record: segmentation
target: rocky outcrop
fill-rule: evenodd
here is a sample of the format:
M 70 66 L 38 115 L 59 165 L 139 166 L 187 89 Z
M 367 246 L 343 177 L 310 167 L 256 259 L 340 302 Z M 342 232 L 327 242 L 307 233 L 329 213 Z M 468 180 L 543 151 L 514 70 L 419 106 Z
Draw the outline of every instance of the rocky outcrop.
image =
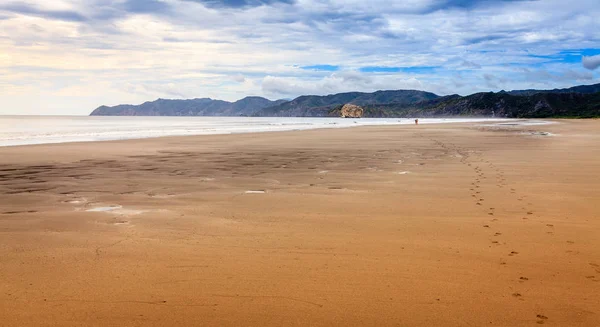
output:
M 346 104 L 341 108 L 340 115 L 343 118 L 359 118 L 363 117 L 364 111 L 364 109 L 359 106 L 351 104 Z

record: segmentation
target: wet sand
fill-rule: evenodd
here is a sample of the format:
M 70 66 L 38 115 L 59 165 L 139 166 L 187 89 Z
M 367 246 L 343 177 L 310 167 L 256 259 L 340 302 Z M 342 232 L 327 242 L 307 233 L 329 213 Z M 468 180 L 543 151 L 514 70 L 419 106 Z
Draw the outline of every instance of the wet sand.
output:
M 302 326 L 359 325 L 400 326 L 599 326 L 600 314 L 600 120 L 564 121 L 551 125 L 530 126 L 463 124 L 374 127 L 233 135 L 178 137 L 108 142 L 61 144 L 0 148 L 0 326 L 237 326 L 241 325 Z

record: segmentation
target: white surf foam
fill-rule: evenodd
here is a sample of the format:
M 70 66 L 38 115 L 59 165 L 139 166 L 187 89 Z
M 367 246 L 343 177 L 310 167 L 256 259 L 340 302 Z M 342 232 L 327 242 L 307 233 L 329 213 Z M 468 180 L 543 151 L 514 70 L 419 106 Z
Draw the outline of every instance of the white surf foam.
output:
M 0 146 L 10 146 L 35 144 L 133 139 L 169 136 L 244 133 L 301 130 L 324 128 L 341 128 L 359 126 L 388 125 L 403 125 L 414 124 L 413 120 L 403 119 L 370 118 L 354 119 L 332 118 L 232 117 L 110 117 L 52 116 L 0 116 Z M 420 124 L 505 121 L 505 119 L 473 118 L 445 119 L 430 119 L 424 118 L 419 120 Z

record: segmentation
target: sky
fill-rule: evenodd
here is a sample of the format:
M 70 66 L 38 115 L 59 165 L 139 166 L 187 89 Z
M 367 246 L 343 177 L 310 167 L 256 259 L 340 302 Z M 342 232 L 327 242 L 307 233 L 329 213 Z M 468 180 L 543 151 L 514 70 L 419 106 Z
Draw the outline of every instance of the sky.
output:
M 307 94 L 322 95 L 343 92 L 406 89 L 419 89 L 442 95 L 531 88 L 548 89 L 600 83 L 600 8 L 597 0 L 367 0 L 23 0 L 0 0 L 0 114 L 86 115 L 100 105 L 137 104 L 159 98 L 209 98 L 233 101 L 249 95 L 262 96 L 272 99 L 291 98 Z

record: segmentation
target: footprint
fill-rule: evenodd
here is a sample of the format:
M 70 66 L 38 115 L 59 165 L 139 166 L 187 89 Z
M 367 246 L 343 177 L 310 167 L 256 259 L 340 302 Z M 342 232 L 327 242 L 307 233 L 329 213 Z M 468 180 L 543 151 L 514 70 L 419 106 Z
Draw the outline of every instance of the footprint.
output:
M 519 254 L 519 252 L 515 251 L 511 251 L 509 255 L 509 256 L 513 256 Z
M 522 294 L 521 294 L 517 292 L 515 293 L 513 293 L 512 296 L 515 297 L 522 297 Z
M 530 279 L 526 277 L 521 277 L 519 278 L 520 282 L 528 281 Z
M 496 232 L 494 235 L 494 236 L 498 236 L 502 235 L 502 233 Z
M 547 319 L 548 321 L 548 317 L 544 315 L 540 314 L 539 313 L 536 317 L 540 320 L 537 321 L 538 324 L 544 324 Z

